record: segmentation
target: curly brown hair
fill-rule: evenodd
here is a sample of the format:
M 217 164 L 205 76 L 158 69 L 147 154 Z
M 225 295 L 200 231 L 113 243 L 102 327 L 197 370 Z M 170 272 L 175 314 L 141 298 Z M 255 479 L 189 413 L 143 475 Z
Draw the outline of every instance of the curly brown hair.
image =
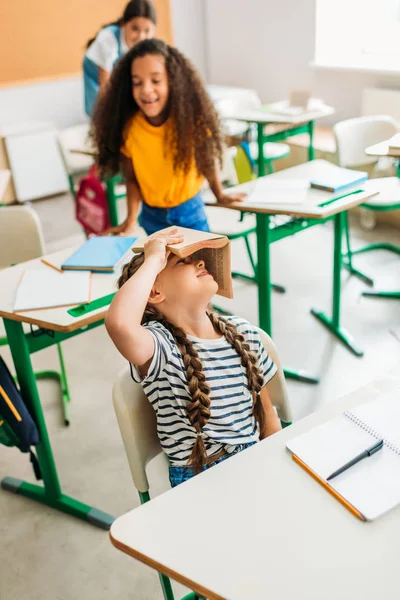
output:
M 188 420 L 195 430 L 196 436 L 188 464 L 194 468 L 196 473 L 200 472 L 207 459 L 203 430 L 211 415 L 210 407 L 211 403 L 210 395 L 211 390 L 207 382 L 202 363 L 194 346 L 182 329 L 171 322 L 154 306 L 147 304 L 142 319 L 142 325 L 152 321 L 156 321 L 162 324 L 172 335 L 175 340 L 182 357 L 186 372 L 186 377 L 190 399 L 187 406 Z M 260 394 L 264 379 L 257 362 L 257 357 L 251 350 L 243 335 L 239 333 L 235 325 L 215 313 L 210 309 L 207 314 L 215 330 L 223 335 L 241 358 L 241 363 L 246 372 L 248 387 L 253 399 L 253 414 L 259 425 L 260 431 L 264 431 L 265 423 L 265 413 L 262 404 Z M 144 254 L 137 254 L 124 266 L 116 286 L 120 288 L 144 264 Z
M 174 168 L 186 174 L 190 170 L 194 158 L 198 174 L 210 178 L 214 173 L 216 162 L 222 165 L 222 138 L 218 116 L 200 77 L 192 64 L 180 51 L 158 39 L 146 39 L 134 46 L 117 64 L 113 72 L 106 92 L 98 99 L 93 116 L 92 134 L 98 153 L 98 164 L 102 173 L 113 174 L 118 173 L 120 166 L 120 149 L 124 142 L 123 135 L 129 120 L 140 110 L 132 95 L 131 65 L 135 59 L 149 55 L 157 55 L 164 57 L 169 86 L 168 115 L 171 126 L 166 128 L 165 147 L 168 152 L 172 152 Z

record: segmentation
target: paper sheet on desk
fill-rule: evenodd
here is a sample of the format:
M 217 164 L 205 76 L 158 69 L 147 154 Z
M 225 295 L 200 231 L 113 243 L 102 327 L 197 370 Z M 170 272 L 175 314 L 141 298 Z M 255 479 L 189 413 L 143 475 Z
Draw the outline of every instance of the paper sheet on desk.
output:
M 252 204 L 273 204 L 282 205 L 293 204 L 300 205 L 305 204 L 314 206 L 321 201 L 321 197 L 320 193 L 314 194 L 315 190 L 310 189 L 310 185 L 309 180 L 302 179 L 294 180 L 275 179 L 266 177 L 258 179 L 254 181 L 247 197 L 246 202 Z

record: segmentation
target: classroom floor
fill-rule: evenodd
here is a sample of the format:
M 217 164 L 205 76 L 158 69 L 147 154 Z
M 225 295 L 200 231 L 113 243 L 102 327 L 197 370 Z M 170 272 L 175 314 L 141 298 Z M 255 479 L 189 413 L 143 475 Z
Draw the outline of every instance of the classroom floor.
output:
M 327 403 L 395 369 L 400 363 L 400 342 L 391 330 L 400 331 L 400 305 L 399 301 L 360 299 L 360 293 L 366 286 L 343 271 L 342 321 L 365 351 L 364 359 L 355 357 L 328 333 L 309 313 L 312 306 L 330 310 L 333 234 L 331 225 L 323 225 L 276 244 L 272 248 L 272 280 L 286 286 L 287 294 L 273 294 L 274 339 L 284 365 L 305 370 L 321 377 L 321 383 L 315 386 L 289 381 L 288 385 L 295 418 L 300 419 Z M 106 532 L 29 500 L 0 491 L 0 536 L 2 548 L 0 586 L 0 600 L 153 600 L 162 598 L 158 578 L 155 572 L 114 549 Z M 113 379 L 126 364 L 113 348 L 103 326 L 67 341 L 63 345 L 72 398 L 70 428 L 63 427 L 58 386 L 53 382 L 40 382 L 39 386 L 50 436 L 63 488 L 66 493 L 115 515 L 119 515 L 138 505 L 138 498 L 133 486 L 113 410 L 111 396 Z M 78 226 L 74 221 L 72 200 L 68 195 L 32 204 L 41 217 L 48 252 L 80 243 L 83 237 Z M 356 258 L 357 265 L 375 276 L 378 288 L 400 289 L 400 265 L 398 257 L 378 252 Z M 235 300 L 221 300 L 219 304 L 257 324 L 257 293 L 255 285 L 235 280 Z M 11 475 L 33 481 L 28 459 L 16 450 L 2 448 L 0 455 L 0 476 Z M 381 228 L 369 233 L 359 230 L 354 224 L 354 246 L 377 239 L 400 243 L 399 229 Z M 57 368 L 56 348 L 49 348 L 33 356 L 34 368 Z M 249 268 L 243 245 L 239 240 L 232 245 L 234 268 Z M 2 356 L 10 363 L 9 349 L 1 349 Z M 176 585 L 177 599 L 183 595 L 183 588 Z M 199 531 L 193 530 L 194 540 Z

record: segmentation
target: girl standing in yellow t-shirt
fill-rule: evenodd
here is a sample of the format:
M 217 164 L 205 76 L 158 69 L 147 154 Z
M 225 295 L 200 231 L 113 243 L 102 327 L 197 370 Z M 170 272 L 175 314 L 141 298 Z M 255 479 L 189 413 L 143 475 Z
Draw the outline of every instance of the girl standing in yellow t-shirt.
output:
M 127 219 L 120 225 L 109 230 L 108 233 L 130 234 L 136 225 L 141 201 L 142 208 L 139 220 L 148 235 L 171 225 L 178 225 L 199 230 L 210 231 L 200 191 L 205 177 L 219 202 L 243 200 L 242 194 L 228 195 L 224 193 L 216 169 L 222 158 L 222 141 L 216 112 L 199 76 L 189 61 L 176 49 L 157 39 L 141 41 L 123 57 L 113 71 L 108 89 L 97 105 L 93 121 L 94 138 L 99 152 L 98 164 L 101 172 L 111 175 L 122 169 L 126 181 L 128 213 Z

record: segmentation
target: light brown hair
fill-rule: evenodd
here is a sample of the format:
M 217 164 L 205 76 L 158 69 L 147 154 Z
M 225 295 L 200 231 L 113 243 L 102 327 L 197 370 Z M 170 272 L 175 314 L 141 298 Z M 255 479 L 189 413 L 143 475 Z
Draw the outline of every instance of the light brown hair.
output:
M 182 329 L 171 322 L 156 308 L 147 303 L 142 319 L 142 325 L 154 320 L 163 325 L 171 334 L 175 340 L 181 354 L 186 373 L 186 377 L 190 397 L 187 407 L 187 412 L 190 423 L 194 428 L 197 435 L 188 464 L 194 467 L 196 472 L 200 471 L 205 463 L 207 455 L 203 437 L 203 429 L 211 416 L 210 407 L 211 401 L 210 396 L 211 390 L 207 382 L 202 363 L 193 344 Z M 243 335 L 239 333 L 235 325 L 209 309 L 207 314 L 215 330 L 223 335 L 241 358 L 241 365 L 245 368 L 249 390 L 253 399 L 253 413 L 259 425 L 261 431 L 263 431 L 265 424 L 264 410 L 261 402 L 260 393 L 263 383 L 263 376 L 257 364 L 257 357 L 251 350 Z M 144 254 L 139 254 L 124 266 L 122 273 L 117 283 L 118 289 L 144 264 Z

